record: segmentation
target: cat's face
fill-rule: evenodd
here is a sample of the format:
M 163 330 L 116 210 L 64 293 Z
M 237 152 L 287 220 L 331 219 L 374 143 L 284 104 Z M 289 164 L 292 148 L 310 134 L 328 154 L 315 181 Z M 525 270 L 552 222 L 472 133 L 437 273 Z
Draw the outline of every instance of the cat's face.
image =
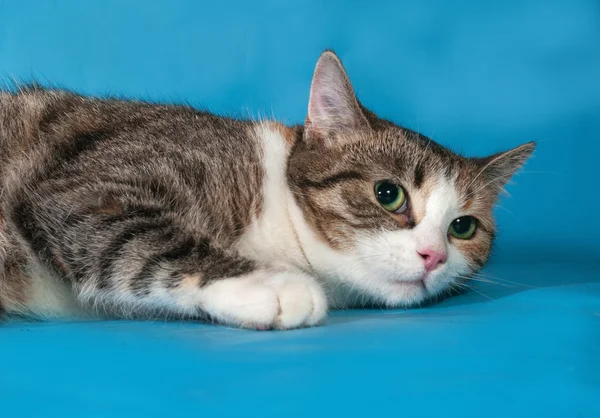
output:
M 315 268 L 345 284 L 359 301 L 395 306 L 407 306 L 420 303 L 455 287 L 483 266 L 488 258 L 494 235 L 493 206 L 505 183 L 523 163 L 533 150 L 534 144 L 527 144 L 501 154 L 479 159 L 463 157 L 453 153 L 427 138 L 380 119 L 362 107 L 356 99 L 342 65 L 333 53 L 325 52 L 319 61 L 312 84 L 308 118 L 302 141 L 296 144 L 289 163 L 289 181 L 304 216 L 318 238 L 329 250 L 313 253 L 311 262 Z

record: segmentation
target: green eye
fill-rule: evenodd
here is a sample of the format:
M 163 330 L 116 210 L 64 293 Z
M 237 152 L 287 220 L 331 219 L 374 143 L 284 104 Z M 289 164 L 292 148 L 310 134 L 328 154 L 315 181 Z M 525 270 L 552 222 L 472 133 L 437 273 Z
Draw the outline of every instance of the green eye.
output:
M 388 181 L 382 181 L 375 184 L 375 192 L 377 200 L 382 206 L 382 207 L 391 212 L 400 212 L 404 210 L 406 206 L 406 195 L 402 187 Z
M 456 238 L 466 240 L 471 238 L 474 234 L 476 230 L 477 226 L 477 222 L 475 218 L 471 216 L 464 216 L 454 220 L 451 224 L 449 228 L 449 233 Z

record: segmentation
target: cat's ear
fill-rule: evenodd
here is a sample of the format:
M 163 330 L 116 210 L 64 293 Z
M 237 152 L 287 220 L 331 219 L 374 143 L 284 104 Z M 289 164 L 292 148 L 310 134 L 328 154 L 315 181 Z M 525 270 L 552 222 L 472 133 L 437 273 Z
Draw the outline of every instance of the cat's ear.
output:
M 352 130 L 365 128 L 370 125 L 363 113 L 342 63 L 333 51 L 325 51 L 320 57 L 316 65 L 311 86 L 307 120 L 306 121 L 306 134 L 309 140 L 324 140 L 337 134 Z
M 480 174 L 485 176 L 490 187 L 494 189 L 499 193 L 510 179 L 523 165 L 530 156 L 534 150 L 536 145 L 533 141 L 512 149 L 483 158 L 474 159 L 481 167 Z

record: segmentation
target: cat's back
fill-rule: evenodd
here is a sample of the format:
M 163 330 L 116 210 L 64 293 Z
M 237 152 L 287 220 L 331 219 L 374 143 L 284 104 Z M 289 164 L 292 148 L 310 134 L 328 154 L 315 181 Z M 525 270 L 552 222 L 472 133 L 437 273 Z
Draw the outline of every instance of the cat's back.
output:
M 2 212 L 11 213 L 25 205 L 34 205 L 60 193 L 65 207 L 102 196 L 114 195 L 151 202 L 156 202 L 172 211 L 188 225 L 213 225 L 215 230 L 237 231 L 260 204 L 260 191 L 264 174 L 262 150 L 254 122 L 222 117 L 186 106 L 147 103 L 142 101 L 86 97 L 64 91 L 30 88 L 14 93 L 0 93 L 0 191 Z M 223 221 L 223 214 L 234 210 L 244 220 Z M 52 214 L 57 217 L 65 214 Z
M 134 100 L 87 97 L 65 91 L 31 87 L 14 92 L 0 92 L 0 173 L 4 178 L 11 169 L 19 171 L 21 166 L 40 167 L 54 164 L 58 161 L 83 175 L 116 167 L 126 168 L 131 165 L 147 168 L 162 163 L 169 165 L 195 166 L 199 169 L 204 165 L 218 162 L 253 161 L 257 159 L 256 143 L 252 135 L 252 122 L 222 117 L 186 106 L 157 104 Z M 183 167 L 185 172 L 193 167 Z M 87 158 L 80 158 L 84 153 Z
M 159 135 L 169 135 L 168 141 L 183 144 L 200 139 L 204 142 L 223 139 L 229 136 L 238 136 L 251 122 L 218 116 L 208 112 L 202 112 L 188 106 L 152 103 L 144 101 L 114 98 L 100 98 L 79 95 L 68 91 L 47 89 L 35 86 L 20 89 L 16 92 L 0 91 L 0 142 L 3 146 L 2 152 L 14 148 L 24 148 L 56 141 L 68 140 L 71 135 L 96 129 L 112 129 L 115 134 L 122 130 L 127 130 L 138 135 L 148 135 L 144 140 L 149 143 Z

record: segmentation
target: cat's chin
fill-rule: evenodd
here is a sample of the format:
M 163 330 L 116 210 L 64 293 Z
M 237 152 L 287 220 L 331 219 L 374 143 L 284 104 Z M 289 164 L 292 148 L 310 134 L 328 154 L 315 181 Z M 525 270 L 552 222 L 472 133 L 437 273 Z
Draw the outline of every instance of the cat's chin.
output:
M 392 283 L 390 287 L 390 291 L 384 295 L 385 305 L 389 308 L 409 308 L 418 306 L 430 296 L 425 283 L 423 280 L 411 280 L 409 281 L 397 281 Z
M 373 293 L 373 297 L 382 302 L 381 304 L 390 309 L 401 309 L 422 307 L 429 304 L 433 301 L 438 301 L 446 297 L 450 296 L 452 287 L 450 283 L 454 280 L 449 278 L 426 276 L 420 279 L 402 280 L 396 280 L 384 286 L 385 290 L 381 289 L 372 289 Z
M 330 306 L 335 309 L 356 308 L 369 308 L 402 309 L 418 307 L 434 297 L 431 292 L 427 289 L 427 284 L 422 280 L 405 280 L 403 281 L 395 280 L 393 281 L 386 281 L 370 282 L 366 287 L 364 282 L 362 286 L 343 286 L 344 291 L 339 287 L 335 289 L 331 289 L 327 292 Z

